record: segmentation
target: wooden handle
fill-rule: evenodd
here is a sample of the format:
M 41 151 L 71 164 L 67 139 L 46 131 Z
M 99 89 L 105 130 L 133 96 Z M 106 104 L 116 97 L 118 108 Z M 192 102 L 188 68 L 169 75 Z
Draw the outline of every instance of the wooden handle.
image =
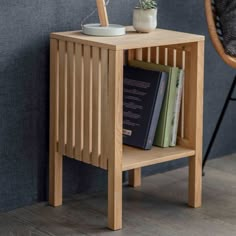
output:
M 98 12 L 99 17 L 101 26 L 104 26 L 105 27 L 109 25 L 109 23 L 108 19 L 106 6 L 105 4 L 105 0 L 96 0 L 97 4 Z

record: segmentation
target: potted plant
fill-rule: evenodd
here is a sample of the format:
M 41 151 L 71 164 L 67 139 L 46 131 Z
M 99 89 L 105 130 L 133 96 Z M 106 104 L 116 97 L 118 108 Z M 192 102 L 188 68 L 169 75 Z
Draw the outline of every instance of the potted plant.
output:
M 134 9 L 133 16 L 133 25 L 136 31 L 146 33 L 148 33 L 156 29 L 157 25 L 157 4 L 156 0 L 139 0 L 139 5 Z

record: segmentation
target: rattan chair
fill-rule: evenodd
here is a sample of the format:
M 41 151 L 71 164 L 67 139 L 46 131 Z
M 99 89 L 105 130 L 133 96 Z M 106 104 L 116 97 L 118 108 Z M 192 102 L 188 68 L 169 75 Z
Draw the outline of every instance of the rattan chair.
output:
M 233 57 L 226 54 L 222 43 L 222 34 L 221 25 L 219 19 L 219 18 L 216 13 L 215 0 L 205 0 L 205 10 L 207 21 L 209 33 L 214 47 L 219 55 L 225 63 L 234 68 L 236 68 L 236 57 Z M 232 97 L 233 95 L 234 89 L 236 86 L 236 76 L 234 79 L 231 87 L 228 94 L 218 121 L 212 137 L 211 139 L 205 155 L 204 157 L 203 166 L 203 170 L 205 166 L 211 150 L 220 127 L 226 111 L 228 107 L 230 101 L 236 101 L 236 99 Z

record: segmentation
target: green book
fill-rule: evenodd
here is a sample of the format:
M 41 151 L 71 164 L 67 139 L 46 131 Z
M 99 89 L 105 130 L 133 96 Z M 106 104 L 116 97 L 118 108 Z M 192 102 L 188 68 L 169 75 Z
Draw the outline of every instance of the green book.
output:
M 135 61 L 130 61 L 129 64 L 131 66 L 149 70 L 156 70 L 169 73 L 169 77 L 166 91 L 165 96 L 162 107 L 161 112 L 156 131 L 153 145 L 161 147 L 169 147 L 171 138 L 171 131 L 173 115 L 174 108 L 176 96 L 176 86 L 177 80 L 179 76 L 179 70 L 177 67 L 173 67 L 146 62 L 134 60 Z
M 180 113 L 181 103 L 183 90 L 184 82 L 184 70 L 180 69 L 179 78 L 177 79 L 176 90 L 176 96 L 174 108 L 173 115 L 172 125 L 171 130 L 171 139 L 170 146 L 172 147 L 176 146 L 177 136 L 178 128 Z

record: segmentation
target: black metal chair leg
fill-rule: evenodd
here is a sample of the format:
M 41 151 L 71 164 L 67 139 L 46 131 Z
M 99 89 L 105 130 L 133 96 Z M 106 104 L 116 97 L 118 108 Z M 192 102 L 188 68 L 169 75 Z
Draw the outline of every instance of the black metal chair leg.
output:
M 204 168 L 206 164 L 210 153 L 213 145 L 215 141 L 217 135 L 220 127 L 222 123 L 225 113 L 228 107 L 230 101 L 236 101 L 236 99 L 234 98 L 232 98 L 233 93 L 236 86 L 236 77 L 235 77 L 229 92 L 226 99 L 225 103 L 219 118 L 215 129 L 209 144 L 205 155 L 204 157 L 202 169 L 203 169 L 203 175 L 205 175 L 204 170 Z

